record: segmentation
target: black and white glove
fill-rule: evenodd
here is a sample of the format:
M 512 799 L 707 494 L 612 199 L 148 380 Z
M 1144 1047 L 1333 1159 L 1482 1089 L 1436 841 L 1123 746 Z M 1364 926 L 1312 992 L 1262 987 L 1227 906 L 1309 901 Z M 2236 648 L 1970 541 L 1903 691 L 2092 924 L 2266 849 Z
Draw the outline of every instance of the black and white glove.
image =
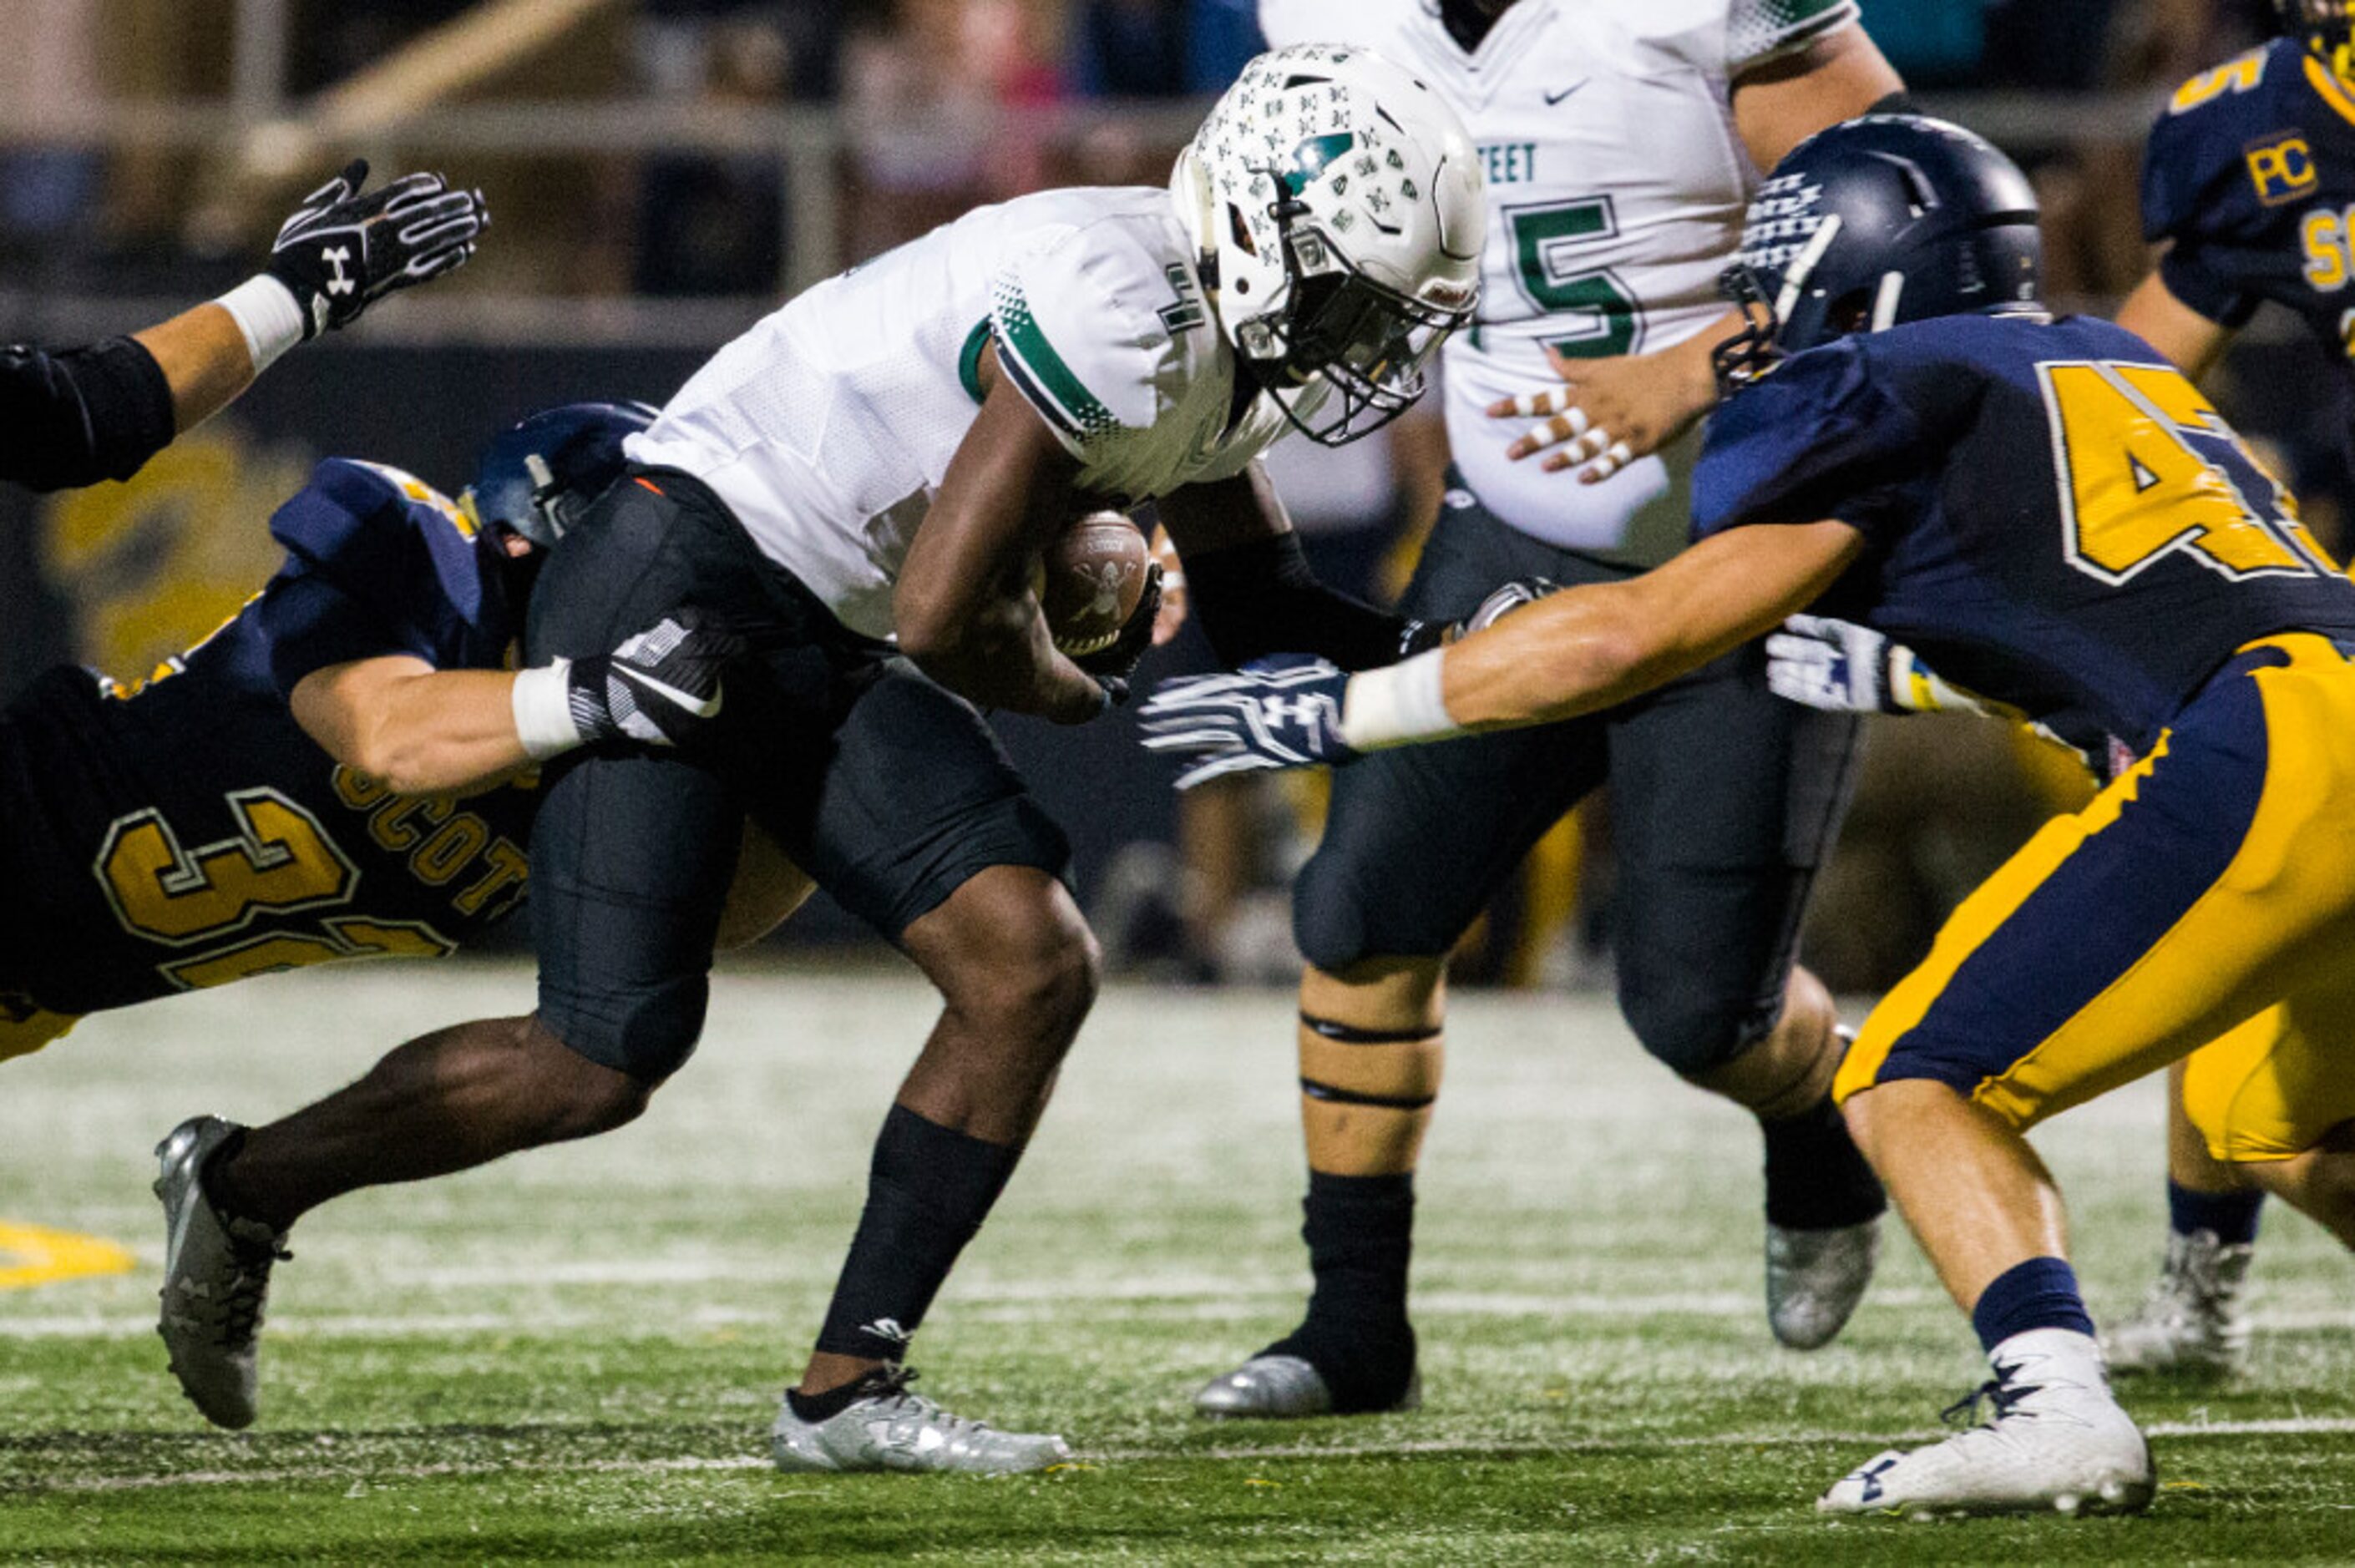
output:
M 1072 657 L 1075 664 L 1103 685 L 1110 705 L 1119 705 L 1129 700 L 1131 677 L 1152 643 L 1154 628 L 1162 603 L 1164 568 L 1159 561 L 1149 562 L 1140 599 L 1112 644 L 1092 652 Z
M 1509 581 L 1489 593 L 1468 617 L 1451 622 L 1409 621 L 1400 641 L 1401 658 L 1451 644 L 1492 625 L 1512 612 L 1560 590 L 1560 585 L 1544 578 L 1535 577 Z
M 366 160 L 355 160 L 336 178 L 310 194 L 279 230 L 266 270 L 293 294 L 303 316 L 304 341 L 350 323 L 383 294 L 432 279 L 466 262 L 490 218 L 479 191 L 451 190 L 439 174 L 412 173 L 362 196 L 368 167 Z
M 518 673 L 514 683 L 513 704 L 518 736 L 531 758 L 542 761 L 581 746 L 615 739 L 667 748 L 688 741 L 722 713 L 724 667 L 744 652 L 743 640 L 692 608 L 674 611 L 655 626 L 626 640 L 608 654 L 555 662 Z
M 1360 755 L 1339 734 L 1349 673 L 1325 661 L 1295 653 L 1259 660 L 1231 673 L 1163 680 L 1137 714 L 1143 744 L 1148 749 L 1185 763 L 1174 784 L 1181 790 L 1229 774 L 1346 763 Z
M 1998 711 L 1982 698 L 1942 680 L 1910 649 L 1869 628 L 1835 619 L 1800 615 L 1788 618 L 1764 643 L 1769 687 L 1779 696 L 1821 711 L 1989 714 Z

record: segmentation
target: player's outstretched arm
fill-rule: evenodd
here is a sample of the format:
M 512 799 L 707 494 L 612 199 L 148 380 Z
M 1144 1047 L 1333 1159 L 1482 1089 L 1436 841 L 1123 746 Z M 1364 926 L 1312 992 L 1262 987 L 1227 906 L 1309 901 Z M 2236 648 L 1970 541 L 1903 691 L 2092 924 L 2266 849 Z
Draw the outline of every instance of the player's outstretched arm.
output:
M 1827 521 L 1809 524 L 1744 526 L 1713 535 L 1652 572 L 1624 581 L 1565 589 L 1521 605 L 1455 643 L 1354 677 L 1322 661 L 1280 655 L 1226 675 L 1188 677 L 1162 683 L 1138 716 L 1145 747 L 1184 762 L 1179 789 L 1234 772 L 1348 762 L 1365 751 L 1442 740 L 1476 731 L 1545 723 L 1617 705 L 1682 674 L 1767 630 L 1824 592 L 1862 547 L 1862 536 L 1844 523 Z
M 743 648 L 734 634 L 682 609 L 597 658 L 559 661 L 524 672 L 439 669 L 410 654 L 383 655 L 330 665 L 304 674 L 289 694 L 292 712 L 305 732 L 336 759 L 408 795 L 463 795 L 496 785 L 514 774 L 581 746 L 613 740 L 658 748 L 687 742 L 724 711 L 724 668 Z
M 389 655 L 335 665 L 311 673 L 295 685 L 290 701 L 296 721 L 333 758 L 407 795 L 463 795 L 487 788 L 534 764 L 519 736 L 512 702 L 516 674 L 506 671 L 440 670 L 412 655 Z
M 1825 592 L 1862 548 L 1862 535 L 1845 523 L 1827 521 L 1808 524 L 1739 526 L 1702 540 L 1657 569 L 1625 581 L 1564 589 L 1439 653 L 1445 721 L 1459 732 L 1544 723 L 1615 705 L 1689 672 L 1775 626 Z M 1433 737 L 1404 734 L 1400 742 Z
M 439 174 L 412 173 L 363 195 L 368 163 L 357 159 L 335 179 L 310 194 L 281 227 L 264 270 L 225 296 L 134 335 L 134 340 L 153 356 L 171 390 L 176 431 L 185 432 L 226 406 L 287 348 L 347 324 L 384 294 L 451 272 L 472 257 L 489 216 L 479 192 L 451 190 Z
M 1125 691 L 1124 683 L 1092 676 L 1054 648 L 1050 627 L 1030 586 L 1032 564 L 1073 509 L 1077 463 L 1008 379 L 996 374 L 994 346 L 985 352 L 982 376 L 987 389 L 980 411 L 954 454 L 933 503 L 912 540 L 894 592 L 894 616 L 900 649 L 932 678 L 976 704 L 1074 724 L 1095 717 Z

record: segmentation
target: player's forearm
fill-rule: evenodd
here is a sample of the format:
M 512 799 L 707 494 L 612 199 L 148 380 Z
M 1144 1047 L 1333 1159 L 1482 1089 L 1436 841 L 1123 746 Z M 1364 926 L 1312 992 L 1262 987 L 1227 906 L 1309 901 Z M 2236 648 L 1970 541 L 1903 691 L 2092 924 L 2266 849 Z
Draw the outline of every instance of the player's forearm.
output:
M 254 362 L 236 317 L 219 303 L 208 302 L 133 336 L 154 357 L 170 387 L 176 431 L 185 432 L 203 421 L 238 397 L 254 379 Z
M 1365 604 L 1318 581 L 1309 567 L 1295 535 L 1287 533 L 1188 556 L 1189 588 L 1195 614 L 1220 661 L 1231 668 L 1280 651 L 1314 653 L 1347 670 L 1369 669 L 1399 659 L 1411 623 L 1404 617 Z
M 338 759 L 407 795 L 460 795 L 486 789 L 533 765 L 518 729 L 513 697 L 517 675 L 504 671 L 458 670 L 420 674 L 386 683 L 353 716 L 338 744 L 328 747 Z
M 1497 625 L 1465 638 L 1444 653 L 1442 693 L 1451 720 L 1467 729 L 1505 728 L 1556 720 L 1615 705 L 1706 660 L 1707 652 L 1687 652 L 1646 630 L 1630 612 L 1629 597 L 1614 584 L 1561 592 L 1530 605 Z
M 1688 651 L 1647 630 L 1622 585 L 1601 585 L 1558 593 L 1450 645 L 1350 678 L 1343 697 L 1337 735 L 1349 748 L 1360 752 L 1436 740 L 1481 730 L 1521 727 L 1613 706 L 1706 661 L 1707 651 Z
M 979 706 L 1036 715 L 1060 723 L 1082 723 L 1103 711 L 1104 687 L 1052 646 L 1051 635 L 1035 599 L 1026 591 L 1018 600 L 1004 600 L 954 614 L 902 616 L 900 630 L 900 650 L 931 678 Z

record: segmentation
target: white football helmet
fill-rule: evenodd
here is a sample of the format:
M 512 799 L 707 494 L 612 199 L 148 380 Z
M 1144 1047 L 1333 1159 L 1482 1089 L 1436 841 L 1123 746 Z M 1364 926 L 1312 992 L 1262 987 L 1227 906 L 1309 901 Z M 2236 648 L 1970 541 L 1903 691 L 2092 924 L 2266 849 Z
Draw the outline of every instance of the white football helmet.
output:
M 1481 180 L 1473 146 L 1456 114 L 1423 82 L 1370 51 L 1346 46 L 1303 45 L 1264 54 L 1250 62 L 1179 156 L 1171 181 L 1178 213 L 1192 237 L 1222 331 L 1252 376 L 1305 434 L 1336 446 L 1389 422 L 1421 396 L 1428 365 L 1447 334 L 1469 320 L 1477 297 L 1478 257 L 1485 228 Z

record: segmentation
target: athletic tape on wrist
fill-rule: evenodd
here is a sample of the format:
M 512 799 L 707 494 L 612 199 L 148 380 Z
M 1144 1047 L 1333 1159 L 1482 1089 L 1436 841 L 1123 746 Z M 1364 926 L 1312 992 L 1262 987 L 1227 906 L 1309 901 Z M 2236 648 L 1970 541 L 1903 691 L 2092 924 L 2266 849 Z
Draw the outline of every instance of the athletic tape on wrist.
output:
M 511 704 L 517 736 L 527 755 L 535 761 L 544 761 L 584 744 L 570 711 L 570 660 L 559 659 L 549 664 L 519 672 L 511 686 Z
M 1367 751 L 1465 733 L 1448 713 L 1444 695 L 1444 649 L 1433 649 L 1397 663 L 1354 675 L 1346 687 L 1339 736 L 1353 750 Z
M 288 287 L 265 272 L 250 279 L 214 301 L 237 322 L 247 345 L 253 371 L 256 376 L 304 338 L 304 311 Z

